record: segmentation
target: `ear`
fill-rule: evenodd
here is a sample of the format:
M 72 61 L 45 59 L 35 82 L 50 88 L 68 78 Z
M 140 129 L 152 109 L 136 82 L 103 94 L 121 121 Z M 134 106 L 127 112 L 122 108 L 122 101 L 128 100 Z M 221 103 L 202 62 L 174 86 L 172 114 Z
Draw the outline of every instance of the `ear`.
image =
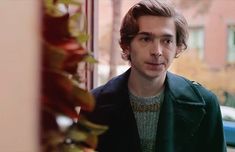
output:
M 182 52 L 182 49 L 179 47 L 177 47 L 175 55 L 175 58 L 178 58 Z
M 125 45 L 123 45 L 121 46 L 122 50 L 122 58 L 125 60 L 129 60 L 130 52 L 130 47 Z
M 121 47 L 124 53 L 125 51 L 127 53 L 129 50 L 129 46 L 127 45 L 121 44 L 123 45 L 120 44 Z

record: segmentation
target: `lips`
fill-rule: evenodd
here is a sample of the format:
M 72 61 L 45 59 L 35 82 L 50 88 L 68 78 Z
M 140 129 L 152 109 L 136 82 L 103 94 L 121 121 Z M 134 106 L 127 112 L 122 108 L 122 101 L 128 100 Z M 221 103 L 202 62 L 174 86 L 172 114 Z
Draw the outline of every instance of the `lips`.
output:
M 150 62 L 146 62 L 146 64 L 151 65 L 155 66 L 154 65 L 156 66 L 165 64 L 163 63 Z
M 160 62 L 162 63 L 154 62 L 144 62 L 146 63 L 146 67 L 147 69 L 152 71 L 161 70 L 164 68 L 164 63 Z

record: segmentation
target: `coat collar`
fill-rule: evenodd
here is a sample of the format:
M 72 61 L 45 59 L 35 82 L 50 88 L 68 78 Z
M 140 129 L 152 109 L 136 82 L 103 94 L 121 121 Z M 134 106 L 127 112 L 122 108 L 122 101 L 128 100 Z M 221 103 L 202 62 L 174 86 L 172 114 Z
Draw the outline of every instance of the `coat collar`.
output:
M 180 76 L 174 74 L 170 72 L 167 72 L 166 80 L 165 83 L 167 87 L 167 91 L 170 93 L 172 97 L 177 103 L 182 104 L 196 105 L 201 106 L 205 105 L 205 102 L 200 93 L 196 87 L 193 87 L 192 83 L 188 80 Z M 112 79 L 109 83 L 105 85 L 104 89 L 104 93 L 118 93 L 118 95 L 120 91 L 122 93 L 124 92 L 128 92 L 128 88 L 127 83 L 128 85 L 128 80 L 130 73 L 131 69 L 128 69 L 126 72 L 119 76 Z
M 194 84 L 188 80 L 180 76 L 174 74 L 170 72 L 167 72 L 166 83 L 168 90 L 171 94 L 175 100 L 177 102 L 183 104 L 197 105 L 201 106 L 205 105 L 205 102 L 197 88 L 193 85 L 197 85 L 199 84 Z

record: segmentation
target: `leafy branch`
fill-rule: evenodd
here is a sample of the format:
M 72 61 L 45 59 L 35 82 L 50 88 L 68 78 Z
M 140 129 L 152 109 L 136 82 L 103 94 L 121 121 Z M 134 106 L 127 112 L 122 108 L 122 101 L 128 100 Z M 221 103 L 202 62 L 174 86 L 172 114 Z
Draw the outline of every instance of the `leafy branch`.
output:
M 93 96 L 85 89 L 81 88 L 79 78 L 77 71 L 79 64 L 83 62 L 91 64 L 98 62 L 92 57 L 92 54 L 86 49 L 85 44 L 89 39 L 89 35 L 85 31 L 87 26 L 85 18 L 82 11 L 82 3 L 72 0 L 43 0 L 42 17 L 42 62 L 41 75 L 42 79 L 41 92 L 41 146 L 43 152 L 83 152 L 92 151 L 95 149 L 98 142 L 98 135 L 102 134 L 108 127 L 103 126 L 90 122 L 75 109 L 80 109 L 90 112 L 94 109 L 95 103 Z M 73 122 L 64 129 L 57 122 L 57 118 L 62 115 Z M 71 5 L 75 8 L 73 12 L 68 11 Z

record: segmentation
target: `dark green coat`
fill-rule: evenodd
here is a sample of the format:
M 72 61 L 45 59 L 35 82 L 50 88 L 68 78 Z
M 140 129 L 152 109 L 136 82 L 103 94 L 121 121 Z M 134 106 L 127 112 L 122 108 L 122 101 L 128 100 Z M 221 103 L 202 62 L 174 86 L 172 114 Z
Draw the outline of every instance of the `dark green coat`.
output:
M 215 95 L 198 84 L 181 77 L 168 72 L 166 80 L 165 95 L 159 118 L 157 134 L 157 152 L 226 152 L 220 108 L 219 107 L 218 101 Z M 130 71 L 129 69 L 127 72 L 111 80 L 106 84 L 92 91 L 97 101 L 95 111 L 87 116 L 94 122 L 101 124 L 105 124 L 109 126 L 109 130 L 100 136 L 99 140 L 98 151 L 101 152 L 141 152 L 139 137 L 134 115 L 129 100 L 127 83 Z

